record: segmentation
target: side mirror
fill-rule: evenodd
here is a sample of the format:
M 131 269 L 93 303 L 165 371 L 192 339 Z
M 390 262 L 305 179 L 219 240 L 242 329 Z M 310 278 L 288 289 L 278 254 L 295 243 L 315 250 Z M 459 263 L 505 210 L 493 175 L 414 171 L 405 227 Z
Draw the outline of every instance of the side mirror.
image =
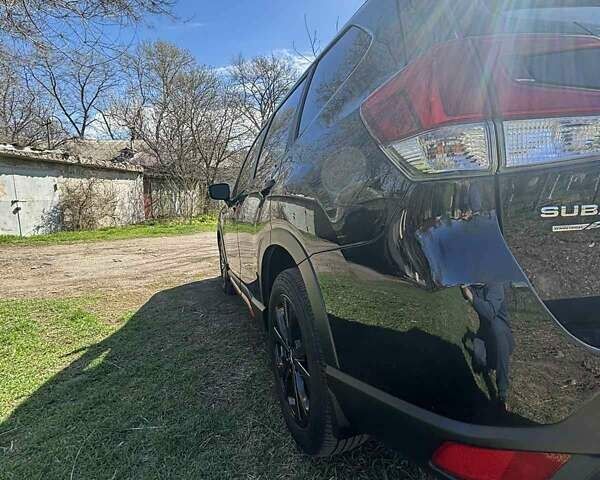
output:
M 209 195 L 211 199 L 216 200 L 222 200 L 226 202 L 230 200 L 230 186 L 226 183 L 220 183 L 214 184 L 209 186 Z

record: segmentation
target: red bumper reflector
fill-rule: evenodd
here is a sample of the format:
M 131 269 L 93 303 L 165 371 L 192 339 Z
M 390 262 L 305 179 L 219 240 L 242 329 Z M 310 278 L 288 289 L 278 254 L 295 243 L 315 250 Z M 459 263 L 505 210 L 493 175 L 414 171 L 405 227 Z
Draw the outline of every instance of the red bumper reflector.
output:
M 569 459 L 570 455 L 564 454 L 502 450 L 496 450 L 465 445 L 449 442 L 445 442 L 437 449 L 432 458 L 433 465 L 443 472 L 462 480 L 547 480 L 559 470 Z

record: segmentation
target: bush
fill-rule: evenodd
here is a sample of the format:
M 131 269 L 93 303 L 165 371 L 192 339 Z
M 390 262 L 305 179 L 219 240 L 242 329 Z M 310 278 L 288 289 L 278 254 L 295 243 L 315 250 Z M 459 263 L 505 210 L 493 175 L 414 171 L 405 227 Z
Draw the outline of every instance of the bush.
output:
M 117 225 L 117 217 L 118 195 L 111 184 L 96 178 L 87 179 L 67 181 L 60 186 L 60 192 L 58 204 L 53 209 L 46 219 L 46 230 L 51 232 L 63 230 L 71 231 L 92 230 L 102 227 Z

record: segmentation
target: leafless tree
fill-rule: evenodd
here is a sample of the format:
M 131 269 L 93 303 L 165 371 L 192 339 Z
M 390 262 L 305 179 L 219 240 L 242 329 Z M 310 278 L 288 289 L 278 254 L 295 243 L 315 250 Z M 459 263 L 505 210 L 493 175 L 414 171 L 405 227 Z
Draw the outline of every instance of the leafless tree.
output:
M 23 143 L 37 143 L 44 129 L 47 147 L 55 143 L 56 133 L 66 127 L 71 136 L 84 138 L 92 123 L 103 124 L 108 130 L 108 135 L 113 136 L 105 111 L 109 91 L 114 87 L 118 70 L 112 67 L 134 39 L 133 26 L 149 15 L 170 15 L 174 0 L 0 0 L 0 65 L 4 67 L 11 65 L 18 75 L 12 85 L 2 86 L 2 110 L 0 114 L 0 127 L 5 138 Z
M 0 62 L 0 141 L 27 146 L 33 146 L 47 148 L 55 148 L 65 137 L 65 132 L 58 118 L 55 114 L 52 103 L 36 86 L 31 84 L 22 70 L 8 62 Z
M 103 226 L 111 226 L 116 224 L 118 220 L 117 212 L 118 200 L 118 195 L 112 183 L 94 177 L 87 179 L 70 180 L 62 183 L 59 203 L 55 208 L 53 215 L 49 216 L 45 223 L 52 221 L 56 224 L 45 225 L 46 231 L 67 230 L 73 231 L 94 229 Z
M 68 56 L 61 53 L 39 51 L 32 59 L 27 69 L 28 73 L 37 84 L 55 103 L 66 123 L 73 132 L 73 136 L 84 139 L 89 127 L 102 117 L 104 105 L 110 91 L 118 85 L 118 75 L 114 68 L 106 58 L 94 56 L 92 52 L 74 53 Z
M 243 135 L 238 126 L 236 97 L 232 95 L 224 81 L 209 68 L 199 66 L 188 52 L 168 43 L 159 42 L 140 46 L 126 61 L 129 82 L 125 99 L 113 108 L 120 128 L 126 128 L 135 140 L 143 142 L 145 148 L 157 161 L 157 171 L 169 185 L 177 213 L 189 217 L 206 209 L 206 197 L 207 187 L 214 179 L 219 168 L 230 159 L 241 143 L 239 139 Z
M 202 166 L 204 201 L 204 213 L 207 213 L 210 204 L 208 196 L 208 187 L 215 182 L 217 178 L 224 170 L 235 166 L 239 166 L 240 152 L 245 150 L 247 142 L 247 131 L 239 122 L 239 110 L 238 97 L 230 86 L 221 79 L 217 85 L 217 91 L 215 96 L 211 98 L 211 102 L 200 109 L 194 109 L 190 118 L 193 142 Z
M 55 49 L 60 50 L 71 49 L 76 45 L 110 46 L 115 41 L 107 37 L 106 26 L 127 26 L 140 21 L 145 14 L 169 14 L 173 6 L 174 0 L 5 0 L 0 0 L 0 37 L 28 47 L 35 47 L 44 50 Z
M 258 56 L 248 60 L 244 59 L 241 55 L 235 60 L 231 68 L 231 75 L 232 83 L 240 98 L 240 114 L 248 130 L 255 134 L 263 127 L 298 78 L 298 71 L 289 58 L 277 56 L 273 54 L 269 56 Z
M 304 52 L 297 48 L 295 42 L 292 42 L 292 46 L 295 53 L 306 61 L 310 63 L 314 61 L 320 53 L 321 49 L 321 44 L 319 39 L 317 30 L 309 27 L 308 19 L 306 14 L 304 14 L 304 24 L 310 51 L 308 54 Z M 336 21 L 336 33 L 339 29 L 339 16 Z

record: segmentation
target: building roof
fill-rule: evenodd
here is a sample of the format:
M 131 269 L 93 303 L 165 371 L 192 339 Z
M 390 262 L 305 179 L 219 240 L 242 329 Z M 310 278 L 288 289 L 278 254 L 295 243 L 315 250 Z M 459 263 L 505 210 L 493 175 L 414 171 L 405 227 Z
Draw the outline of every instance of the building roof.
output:
M 11 144 L 0 144 L 0 157 L 52 163 L 75 165 L 96 169 L 136 172 L 144 172 L 144 167 L 140 164 L 135 164 L 131 160 L 136 156 L 132 150 L 130 154 L 123 151 L 128 148 L 129 142 L 111 141 L 88 140 L 69 142 L 65 149 L 45 150 L 32 147 L 22 147 Z
M 156 157 L 146 148 L 144 142 L 138 140 L 134 141 L 126 140 L 116 140 L 74 139 L 65 143 L 63 149 L 69 153 L 80 157 L 94 161 L 107 161 L 117 163 L 127 163 L 144 167 L 145 168 L 156 168 L 158 164 Z

